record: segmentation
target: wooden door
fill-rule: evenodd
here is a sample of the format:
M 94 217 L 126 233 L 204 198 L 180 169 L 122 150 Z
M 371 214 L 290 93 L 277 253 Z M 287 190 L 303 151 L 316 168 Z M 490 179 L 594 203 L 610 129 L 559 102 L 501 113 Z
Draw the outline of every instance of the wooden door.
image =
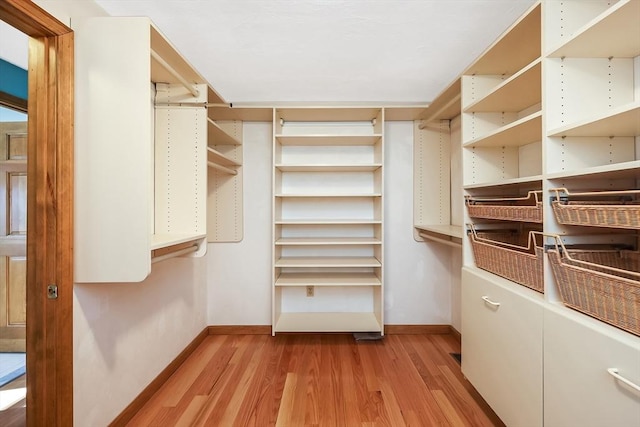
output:
M 24 352 L 26 348 L 26 225 L 27 189 L 27 122 L 2 122 L 0 126 L 0 352 Z

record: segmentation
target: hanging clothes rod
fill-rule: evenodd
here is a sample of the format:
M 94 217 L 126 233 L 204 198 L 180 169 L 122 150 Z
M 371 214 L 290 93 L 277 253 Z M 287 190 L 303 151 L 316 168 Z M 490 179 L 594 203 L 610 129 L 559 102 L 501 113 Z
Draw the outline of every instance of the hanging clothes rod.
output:
M 158 54 L 151 48 L 151 57 L 155 60 L 167 71 L 179 81 L 193 96 L 197 98 L 200 94 L 199 90 L 197 89 L 177 72 L 172 66 L 168 63 Z
M 428 240 L 457 248 L 461 248 L 463 244 L 450 240 L 448 240 L 440 238 L 424 233 L 419 233 L 419 236 L 423 238 Z
M 198 250 L 198 246 L 194 244 L 194 246 L 189 247 L 179 250 L 162 255 L 152 258 L 152 263 L 163 261 L 167 259 L 184 255 L 194 252 Z
M 232 175 L 237 175 L 237 171 L 233 169 L 229 168 L 226 167 L 210 161 L 206 162 L 210 168 L 211 167 Z

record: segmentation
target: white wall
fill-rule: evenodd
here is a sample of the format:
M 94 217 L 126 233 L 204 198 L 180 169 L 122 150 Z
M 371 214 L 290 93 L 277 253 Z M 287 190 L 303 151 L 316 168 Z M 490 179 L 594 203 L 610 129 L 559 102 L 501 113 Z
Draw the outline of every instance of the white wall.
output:
M 207 326 L 206 311 L 206 262 L 204 258 L 175 258 L 154 264 L 150 276 L 142 283 L 106 284 L 76 284 L 74 290 L 74 424 L 78 426 L 99 426 L 108 424 Z
M 385 128 L 385 258 L 385 324 L 451 324 L 451 296 L 450 251 L 447 246 L 414 241 L 413 233 L 413 122 L 387 122 Z
M 272 253 L 271 230 L 272 130 L 271 123 L 244 123 L 243 128 L 243 169 L 244 239 L 237 243 L 213 243 L 208 245 L 207 259 L 209 288 L 208 299 L 208 322 L 212 325 L 271 325 L 271 259 Z
M 385 324 L 451 324 L 451 256 L 447 247 L 416 242 L 413 237 L 413 122 L 393 122 L 387 124 L 385 130 L 385 295 Z M 209 244 L 208 253 L 209 309 L 208 320 L 210 324 L 225 325 L 271 325 L 271 259 L 272 255 L 271 230 L 271 171 L 272 143 L 271 126 L 267 123 L 244 123 L 244 240 L 238 243 L 225 243 Z

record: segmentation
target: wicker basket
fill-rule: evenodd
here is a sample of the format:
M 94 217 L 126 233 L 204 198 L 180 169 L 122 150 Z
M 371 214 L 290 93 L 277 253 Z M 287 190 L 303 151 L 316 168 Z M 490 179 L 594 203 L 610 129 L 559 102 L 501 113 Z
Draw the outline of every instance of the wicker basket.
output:
M 557 221 L 562 224 L 571 225 L 593 226 L 615 228 L 640 229 L 640 201 L 634 199 L 626 200 L 622 196 L 635 196 L 639 194 L 640 190 L 577 193 L 571 193 L 565 188 L 552 189 L 556 194 L 552 201 L 552 207 Z M 571 197 L 588 198 L 591 200 L 568 200 Z
M 537 291 L 543 293 L 543 249 L 541 245 L 541 234 L 535 231 L 530 231 L 522 233 L 505 231 L 489 232 L 477 232 L 473 226 L 469 224 L 469 236 L 474 255 L 475 262 L 477 267 L 500 276 Z
M 527 222 L 538 223 L 542 223 L 542 205 L 539 195 L 542 193 L 538 191 L 530 191 L 526 197 L 502 198 L 476 198 L 466 195 L 465 200 L 469 216 L 473 218 L 478 218 L 502 220 Z
M 560 240 L 556 237 L 556 248 L 547 250 L 552 270 L 563 302 L 567 306 L 636 335 L 640 336 L 640 254 L 637 252 L 613 250 L 605 251 L 577 251 L 565 249 Z

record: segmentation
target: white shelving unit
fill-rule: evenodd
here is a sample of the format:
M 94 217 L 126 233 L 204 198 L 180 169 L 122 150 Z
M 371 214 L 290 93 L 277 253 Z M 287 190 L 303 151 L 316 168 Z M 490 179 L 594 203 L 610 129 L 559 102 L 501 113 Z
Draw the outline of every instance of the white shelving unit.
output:
M 207 242 L 238 242 L 242 240 L 244 232 L 243 225 L 244 214 L 243 207 L 243 120 L 257 118 L 270 120 L 272 114 L 270 109 L 255 109 L 251 111 L 237 110 L 225 107 L 221 98 L 210 89 L 210 98 L 214 99 L 209 104 L 207 120 L 207 164 L 208 168 L 207 179 Z M 267 117 L 258 117 L 265 114 Z
M 557 222 L 549 202 L 552 188 L 564 187 L 578 191 L 637 190 L 640 184 L 640 18 L 640 0 L 601 1 L 542 1 L 537 3 L 476 60 L 461 76 L 463 186 L 465 194 L 480 197 L 520 197 L 531 191 L 542 191 L 543 224 L 536 227 L 572 243 L 639 243 L 638 233 L 633 230 L 563 225 Z M 463 237 L 462 321 L 462 371 L 507 425 L 564 426 L 568 423 L 594 427 L 604 424 L 634 425 L 640 423 L 639 393 L 609 373 L 613 368 L 631 383 L 640 384 L 640 337 L 564 306 L 546 255 L 544 259 L 544 293 L 539 293 L 476 267 L 469 239 Z M 465 222 L 475 222 L 478 228 L 517 228 L 520 223 L 472 218 L 465 212 Z
M 140 282 L 151 272 L 152 257 L 173 254 L 202 256 L 206 250 L 206 154 L 207 114 L 205 106 L 209 93 L 206 82 L 147 18 L 123 18 L 107 17 L 76 20 L 74 26 L 77 57 L 75 62 L 77 95 L 75 124 L 77 133 L 75 204 L 76 208 L 75 277 L 76 282 Z
M 276 108 L 274 117 L 273 190 L 273 240 L 274 244 L 273 277 L 273 334 L 284 332 L 383 332 L 383 111 L 378 108 Z
M 461 84 L 459 78 L 443 91 L 428 107 L 414 124 L 414 240 L 441 244 L 457 248 L 461 248 L 462 230 L 462 194 L 456 194 L 461 188 L 462 172 L 460 168 L 460 114 Z

